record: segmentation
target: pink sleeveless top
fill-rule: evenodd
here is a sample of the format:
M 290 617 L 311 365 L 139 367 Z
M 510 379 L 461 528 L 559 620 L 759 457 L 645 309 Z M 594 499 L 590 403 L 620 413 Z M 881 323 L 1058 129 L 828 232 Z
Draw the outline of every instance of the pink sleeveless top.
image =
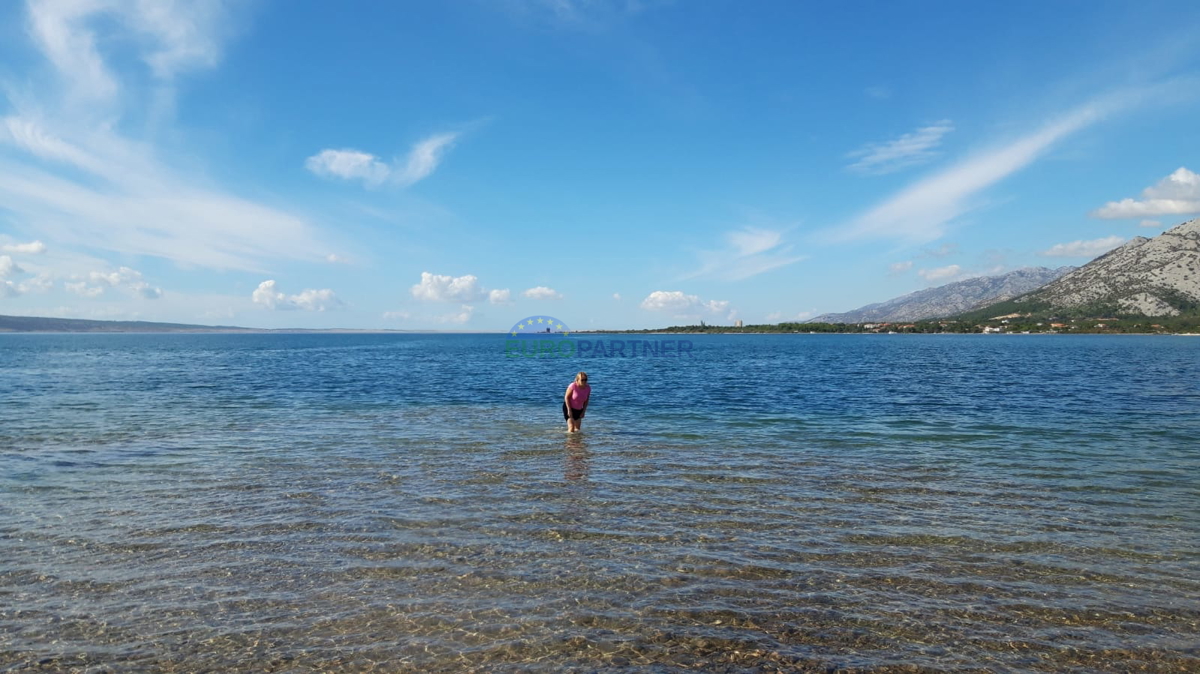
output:
M 582 409 L 590 396 L 590 385 L 579 387 L 574 381 L 568 386 L 569 404 L 574 409 Z

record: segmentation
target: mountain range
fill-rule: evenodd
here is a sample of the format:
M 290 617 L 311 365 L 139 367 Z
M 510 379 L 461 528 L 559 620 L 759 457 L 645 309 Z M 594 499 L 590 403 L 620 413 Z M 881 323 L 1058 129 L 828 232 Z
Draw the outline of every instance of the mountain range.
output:
M 967 312 L 1001 301 L 1013 298 L 1037 289 L 1076 269 L 1075 267 L 1065 266 L 1054 269 L 1041 267 L 1020 269 L 996 276 L 977 277 L 915 292 L 883 302 L 869 305 L 844 313 L 823 314 L 807 321 L 814 323 L 844 323 L 905 322 L 940 318 Z
M 901 322 L 944 318 L 966 314 L 1024 312 L 1057 312 L 1083 316 L 1128 315 L 1175 316 L 1200 312 L 1200 218 L 1183 223 L 1153 238 L 1137 237 L 1081 267 L 1027 268 L 996 276 L 974 278 L 920 291 L 844 313 L 825 314 L 807 321 L 829 323 Z

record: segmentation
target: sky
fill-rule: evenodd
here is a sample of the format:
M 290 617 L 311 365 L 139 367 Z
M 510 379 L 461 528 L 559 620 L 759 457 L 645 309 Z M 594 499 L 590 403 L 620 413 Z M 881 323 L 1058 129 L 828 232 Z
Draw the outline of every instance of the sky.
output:
M 793 321 L 850 309 L 957 280 L 1033 266 L 1080 265 L 1136 236 L 1154 236 L 1200 212 L 1200 2 L 772 2 L 620 0 L 479 0 L 335 3 L 301 0 L 31 0 L 0 3 L 0 314 L 286 328 L 505 331 L 526 316 L 553 316 L 575 330 Z

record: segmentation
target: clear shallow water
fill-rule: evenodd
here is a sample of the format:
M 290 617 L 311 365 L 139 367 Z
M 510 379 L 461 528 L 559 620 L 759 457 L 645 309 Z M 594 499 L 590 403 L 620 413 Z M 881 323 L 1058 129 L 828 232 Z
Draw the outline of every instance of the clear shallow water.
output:
M 1200 655 L 1200 339 L 1158 337 L 754 335 L 693 337 L 695 359 L 505 359 L 502 337 L 343 335 L 0 335 L 0 670 L 296 671 L 594 671 L 757 671 L 827 669 L 1197 670 Z M 559 409 L 562 391 L 577 369 L 588 370 L 595 396 L 582 434 L 567 436 Z

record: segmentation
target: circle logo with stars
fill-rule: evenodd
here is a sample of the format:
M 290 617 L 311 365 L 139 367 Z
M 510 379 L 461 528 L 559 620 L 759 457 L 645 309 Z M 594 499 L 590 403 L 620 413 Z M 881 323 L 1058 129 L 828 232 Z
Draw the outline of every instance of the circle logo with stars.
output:
M 517 322 L 509 331 L 509 338 L 523 338 L 567 337 L 570 333 L 569 327 L 562 321 L 550 316 L 541 315 L 528 317 Z

